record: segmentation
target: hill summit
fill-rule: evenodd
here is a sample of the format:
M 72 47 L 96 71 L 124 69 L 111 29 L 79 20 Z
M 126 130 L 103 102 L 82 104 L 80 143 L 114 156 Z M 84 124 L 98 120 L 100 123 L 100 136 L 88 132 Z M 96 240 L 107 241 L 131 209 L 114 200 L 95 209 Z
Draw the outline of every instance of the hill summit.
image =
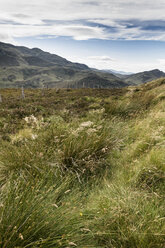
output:
M 132 85 L 132 84 L 136 85 L 144 83 L 155 80 L 159 78 L 161 78 L 165 77 L 165 73 L 164 72 L 157 69 L 153 69 L 155 70 L 146 71 L 142 72 L 127 76 L 125 79 L 125 83 L 126 81 L 127 83 Z

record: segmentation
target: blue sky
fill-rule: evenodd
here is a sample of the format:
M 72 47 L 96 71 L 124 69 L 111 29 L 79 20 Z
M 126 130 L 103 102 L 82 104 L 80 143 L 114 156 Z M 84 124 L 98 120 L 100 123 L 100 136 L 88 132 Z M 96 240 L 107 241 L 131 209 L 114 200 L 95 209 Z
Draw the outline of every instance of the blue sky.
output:
M 99 69 L 112 69 L 133 72 L 137 72 L 156 68 L 165 71 L 165 0 L 150 1 L 142 0 L 137 1 L 129 0 L 58 0 L 35 0 L 31 1 L 23 0 L 0 0 L 1 7 L 0 10 L 0 41 L 7 42 L 18 45 L 22 45 L 30 47 L 38 47 L 46 51 L 60 55 L 72 61 L 84 63 L 90 66 Z

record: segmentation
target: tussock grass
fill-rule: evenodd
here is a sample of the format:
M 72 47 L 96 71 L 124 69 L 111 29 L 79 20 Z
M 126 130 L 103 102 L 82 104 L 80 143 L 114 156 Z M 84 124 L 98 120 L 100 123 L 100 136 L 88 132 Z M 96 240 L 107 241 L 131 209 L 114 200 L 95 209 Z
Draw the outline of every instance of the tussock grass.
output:
M 133 190 L 129 187 L 127 187 L 119 182 L 116 184 L 107 182 L 102 190 L 92 195 L 89 201 L 88 206 L 84 213 L 86 222 L 86 227 L 93 232 L 94 237 L 95 247 L 99 246 L 104 247 L 151 247 L 164 247 L 164 208 L 159 206 L 160 202 L 158 197 L 154 195 L 145 194 L 142 192 Z
M 70 247 L 117 248 L 121 247 L 126 248 L 163 248 L 165 243 L 165 203 L 164 199 L 165 181 L 165 126 L 164 79 L 134 88 L 107 90 L 93 90 L 89 89 L 77 90 L 47 90 L 42 96 L 40 90 L 25 90 L 26 100 L 20 100 L 18 91 L 13 89 L 14 97 L 11 90 L 2 90 L 4 102 L 0 104 L 0 137 L 1 141 L 0 154 L 0 244 L 2 248 L 40 247 L 45 248 L 49 247 L 64 248 Z
M 64 178 L 56 177 L 51 173 L 50 173 L 38 181 L 28 181 L 26 183 L 19 178 L 12 178 L 1 194 L 1 208 L 0 215 L 1 219 L 0 236 L 1 247 L 57 247 L 66 246 L 69 242 L 71 237 L 76 230 L 76 226 L 78 226 L 78 219 L 73 219 L 74 211 L 73 207 L 70 203 L 70 188 L 73 192 L 73 180 L 71 183 L 71 178 Z M 78 190 L 74 190 L 74 194 L 79 194 Z

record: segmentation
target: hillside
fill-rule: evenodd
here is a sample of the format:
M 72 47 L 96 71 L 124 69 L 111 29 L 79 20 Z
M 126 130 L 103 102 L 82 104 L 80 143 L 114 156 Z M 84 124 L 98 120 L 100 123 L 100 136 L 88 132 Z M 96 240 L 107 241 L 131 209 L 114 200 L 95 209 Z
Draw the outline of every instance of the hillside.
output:
M 90 69 L 85 65 L 83 64 L 73 63 L 57 55 L 42 51 L 41 49 L 37 48 L 30 49 L 26 47 L 19 46 L 15 46 L 10 44 L 0 42 L 0 65 L 9 67 L 10 66 L 22 66 L 22 65 L 26 66 L 30 66 L 47 67 L 56 65 L 61 66 L 71 66 L 76 68 L 77 69 Z
M 43 89 L 25 89 L 25 98 L 21 99 L 21 89 L 1 89 L 0 116 L 0 139 L 1 143 L 0 156 L 0 243 L 2 248 L 38 248 L 45 248 L 49 247 L 64 248 L 80 247 L 103 248 L 164 248 L 165 238 L 165 199 L 164 195 L 165 189 L 165 155 L 164 151 L 165 141 L 165 79 L 160 79 L 137 87 L 132 86 L 119 89 Z
M 146 71 L 142 72 L 131 75 L 128 76 L 124 78 L 124 81 L 129 84 L 132 85 L 137 85 L 151 81 L 156 80 L 156 79 L 165 77 L 165 73 L 157 69 L 149 71 Z
M 76 87 L 82 88 L 83 86 L 88 87 L 93 87 L 100 88 L 104 87 L 109 88 L 116 87 L 114 88 L 127 86 L 127 84 L 113 74 L 100 72 L 99 71 L 95 72 L 85 65 L 77 63 L 73 63 L 59 56 L 45 52 L 40 49 L 36 48 L 31 49 L 24 47 L 15 46 L 7 44 L 0 42 L 0 88 L 11 87 L 15 87 L 15 88 L 24 86 L 26 88 L 40 88 L 44 87 L 55 88 L 69 88 L 67 87 L 78 88 Z M 94 81 L 90 81 L 92 77 Z

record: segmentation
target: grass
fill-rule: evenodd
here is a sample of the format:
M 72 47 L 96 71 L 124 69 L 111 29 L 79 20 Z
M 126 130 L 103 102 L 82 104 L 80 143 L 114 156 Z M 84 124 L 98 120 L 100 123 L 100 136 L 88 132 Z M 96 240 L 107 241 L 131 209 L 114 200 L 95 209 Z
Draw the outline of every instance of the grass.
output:
M 1 141 L 0 162 L 0 247 L 5 248 L 28 247 L 35 248 L 40 247 L 65 248 L 69 247 L 116 248 L 163 248 L 165 243 L 165 204 L 164 200 L 165 180 L 165 155 L 164 151 L 165 139 L 165 122 L 164 81 L 161 79 L 136 88 L 130 87 L 126 89 L 102 90 L 81 89 L 77 90 L 46 90 L 43 96 L 40 90 L 25 90 L 25 100 L 20 99 L 20 91 L 15 89 L 2 89 L 1 93 L 3 101 L 0 105 L 0 137 Z

